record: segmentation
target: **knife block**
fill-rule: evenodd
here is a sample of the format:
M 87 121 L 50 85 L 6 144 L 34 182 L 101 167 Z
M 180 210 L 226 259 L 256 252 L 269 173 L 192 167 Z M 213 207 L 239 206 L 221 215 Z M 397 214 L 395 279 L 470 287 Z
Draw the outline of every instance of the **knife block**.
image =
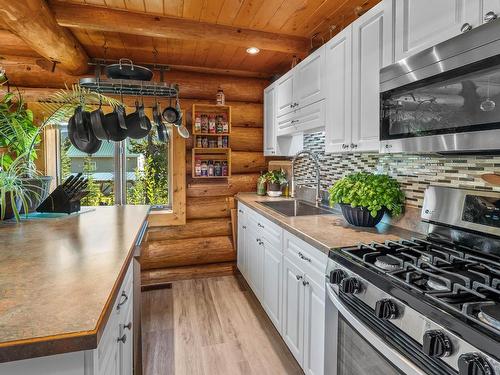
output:
M 69 214 L 80 211 L 81 208 L 80 199 L 73 199 L 63 190 L 62 186 L 58 186 L 38 207 L 35 211 L 40 212 L 65 213 Z

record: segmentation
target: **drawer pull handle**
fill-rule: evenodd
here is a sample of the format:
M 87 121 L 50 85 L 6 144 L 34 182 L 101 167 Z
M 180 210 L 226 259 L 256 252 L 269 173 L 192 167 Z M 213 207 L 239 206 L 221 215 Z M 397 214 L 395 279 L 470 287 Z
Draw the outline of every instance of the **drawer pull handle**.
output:
M 258 226 L 262 228 L 264 228 L 264 226 L 262 224 L 258 223 Z
M 301 259 L 306 261 L 311 262 L 311 259 L 305 256 L 300 252 L 299 251 L 298 255 Z
M 303 286 L 308 286 L 309 284 L 309 282 L 305 280 L 302 282 Z
M 300 280 L 304 277 L 301 275 L 296 275 L 296 279 L 299 280 Z
M 127 323 L 129 324 L 123 326 L 124 330 L 125 329 L 131 330 L 132 326 L 132 322 Z
M 124 334 L 116 340 L 118 341 L 116 342 L 121 342 L 125 344 L 127 340 L 127 338 L 126 334 Z
M 117 308 L 118 311 L 121 307 L 122 306 L 128 301 L 128 297 L 126 293 L 124 292 L 122 292 L 121 296 L 122 300 L 118 303 Z

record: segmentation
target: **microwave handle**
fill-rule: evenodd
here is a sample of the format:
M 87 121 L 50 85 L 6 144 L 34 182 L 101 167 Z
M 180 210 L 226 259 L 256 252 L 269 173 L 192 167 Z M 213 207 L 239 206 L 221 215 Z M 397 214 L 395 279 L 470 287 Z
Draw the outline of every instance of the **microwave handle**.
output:
M 327 283 L 326 287 L 327 293 L 327 303 L 332 303 L 334 307 L 355 330 L 367 341 L 375 348 L 396 367 L 400 369 L 405 375 L 425 375 L 427 374 L 416 366 L 394 349 L 386 344 L 383 339 L 382 339 L 365 325 L 345 306 L 335 292 L 331 285 Z M 327 355 L 331 355 L 334 353 L 330 353 Z

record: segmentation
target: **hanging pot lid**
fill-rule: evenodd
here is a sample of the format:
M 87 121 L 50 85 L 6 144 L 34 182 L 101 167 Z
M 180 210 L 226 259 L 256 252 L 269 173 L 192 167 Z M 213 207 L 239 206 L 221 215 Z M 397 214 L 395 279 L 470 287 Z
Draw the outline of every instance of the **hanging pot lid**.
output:
M 145 67 L 133 64 L 132 60 L 124 58 L 121 58 L 117 64 L 112 64 L 105 67 L 105 72 L 107 77 L 111 79 L 137 80 L 144 81 L 150 81 L 153 77 L 153 71 Z

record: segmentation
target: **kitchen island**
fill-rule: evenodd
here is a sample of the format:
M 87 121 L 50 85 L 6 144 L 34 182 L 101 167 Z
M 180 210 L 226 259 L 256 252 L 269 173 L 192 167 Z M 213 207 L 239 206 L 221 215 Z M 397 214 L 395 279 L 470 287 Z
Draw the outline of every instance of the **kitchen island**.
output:
M 133 280 L 132 260 L 146 228 L 149 206 L 114 206 L 110 207 L 96 207 L 89 211 L 74 215 L 55 218 L 24 220 L 20 223 L 4 222 L 0 226 L 0 362 L 10 362 L 0 364 L 0 374 L 17 373 L 16 366 L 26 362 L 20 360 L 38 357 L 45 357 L 38 360 L 30 360 L 35 367 L 41 364 L 43 375 L 43 359 L 50 355 L 63 361 L 66 354 L 73 353 L 70 362 L 81 352 L 86 362 L 97 362 L 97 352 L 115 308 L 131 297 Z M 126 282 L 130 284 L 129 296 L 121 289 Z M 104 373 L 93 363 L 95 371 L 88 374 Z M 112 331 L 115 343 L 119 334 Z

